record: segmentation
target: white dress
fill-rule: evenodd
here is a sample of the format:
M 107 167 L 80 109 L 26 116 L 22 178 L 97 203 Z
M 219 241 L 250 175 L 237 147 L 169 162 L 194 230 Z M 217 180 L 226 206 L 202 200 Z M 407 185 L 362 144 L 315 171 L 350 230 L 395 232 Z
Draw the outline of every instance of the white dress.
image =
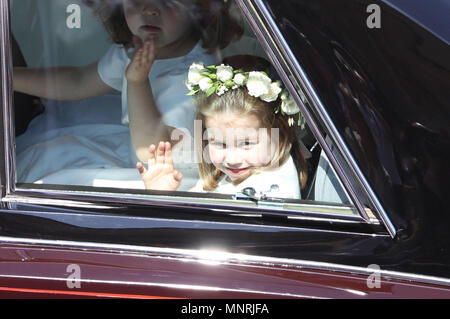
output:
M 129 129 L 125 71 L 131 60 L 132 51 L 127 52 L 121 45 L 113 44 L 99 62 L 98 67 L 99 75 L 106 84 L 121 92 L 121 96 L 115 94 L 111 94 L 81 101 L 48 101 L 45 112 L 32 121 L 27 131 L 16 139 L 16 178 L 17 182 L 133 188 L 143 189 L 144 185 L 135 166 L 137 159 L 132 147 Z M 164 123 L 172 127 L 187 128 L 192 135 L 195 107 L 191 96 L 185 96 L 188 91 L 185 85 L 189 66 L 194 62 L 202 62 L 206 65 L 218 63 L 213 55 L 207 55 L 198 43 L 187 55 L 170 59 L 156 60 L 149 75 L 156 104 L 162 115 Z M 179 191 L 186 191 L 192 188 L 198 180 L 198 167 L 194 160 L 183 161 L 184 151 L 180 144 L 173 149 L 175 168 L 183 173 L 183 181 Z M 244 40 L 227 54 L 237 54 L 241 50 L 248 50 L 247 46 L 252 42 Z M 192 158 L 190 150 L 187 155 Z
M 272 197 L 299 199 L 301 198 L 300 188 L 297 170 L 291 156 L 290 155 L 284 164 L 277 168 L 263 171 L 260 173 L 252 175 L 238 185 L 233 185 L 225 175 L 221 180 L 217 188 L 210 192 L 214 193 L 229 194 L 235 194 L 242 191 L 246 187 L 253 187 L 257 193 L 262 193 Z M 196 192 L 206 192 L 203 188 L 203 184 L 200 179 L 191 191 Z
M 114 44 L 100 60 L 98 66 L 98 72 L 103 81 L 115 89 L 122 92 L 122 96 L 110 95 L 72 102 L 64 101 L 49 101 L 46 112 L 34 119 L 26 133 L 17 139 L 17 182 L 23 182 L 132 188 L 145 188 L 135 166 L 137 159 L 132 147 L 128 124 L 128 114 L 125 71 L 131 60 L 123 46 Z M 185 85 L 189 66 L 194 62 L 202 62 L 206 65 L 215 63 L 214 57 L 205 53 L 201 46 L 197 45 L 185 56 L 170 59 L 156 60 L 149 75 L 156 104 L 166 125 L 180 128 L 184 127 L 192 132 L 195 115 L 195 106 L 191 97 L 186 95 L 188 91 Z M 188 190 L 193 186 L 198 178 L 198 171 L 196 163 L 182 163 L 176 166 L 186 177 L 180 190 Z
M 192 97 L 185 95 L 189 92 L 185 84 L 187 77 L 189 66 L 194 62 L 202 62 L 206 65 L 216 64 L 215 57 L 206 53 L 199 43 L 189 53 L 183 56 L 169 59 L 157 59 L 154 63 L 149 74 L 149 80 L 151 84 L 153 96 L 157 107 L 161 114 L 163 122 L 167 125 L 178 128 L 187 128 L 192 135 L 195 116 L 195 107 Z M 126 69 L 130 62 L 134 49 L 125 50 L 122 45 L 114 44 L 100 60 L 98 64 L 98 72 L 102 80 L 111 87 L 121 92 L 122 98 L 122 124 L 128 124 L 127 85 L 125 74 Z

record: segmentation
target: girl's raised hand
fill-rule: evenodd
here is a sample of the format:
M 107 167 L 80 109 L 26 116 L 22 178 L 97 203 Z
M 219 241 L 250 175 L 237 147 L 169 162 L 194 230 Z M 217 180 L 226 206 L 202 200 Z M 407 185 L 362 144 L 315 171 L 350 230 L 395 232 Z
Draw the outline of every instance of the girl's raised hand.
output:
M 158 146 L 150 145 L 149 150 L 148 169 L 145 169 L 144 165 L 139 161 L 136 166 L 144 182 L 146 189 L 161 190 L 175 190 L 180 186 L 182 178 L 182 174 L 174 169 L 172 155 L 171 144 L 168 142 L 160 142 Z
M 134 45 L 136 49 L 135 53 L 125 73 L 128 82 L 136 84 L 145 83 L 148 79 L 148 75 L 156 57 L 157 51 L 157 37 L 150 37 L 144 42 L 134 35 L 133 39 Z

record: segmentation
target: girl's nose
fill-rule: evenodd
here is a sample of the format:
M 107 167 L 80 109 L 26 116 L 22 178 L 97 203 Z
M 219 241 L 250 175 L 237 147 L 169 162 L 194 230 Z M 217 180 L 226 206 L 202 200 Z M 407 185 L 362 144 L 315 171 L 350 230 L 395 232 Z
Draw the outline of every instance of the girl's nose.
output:
M 146 15 L 157 16 L 161 15 L 160 14 L 160 9 L 154 4 L 147 3 L 142 6 L 142 13 Z
M 242 159 L 238 151 L 231 149 L 233 150 L 227 150 L 227 151 L 225 155 L 225 164 L 230 167 L 235 168 L 236 168 L 240 167 L 242 163 Z

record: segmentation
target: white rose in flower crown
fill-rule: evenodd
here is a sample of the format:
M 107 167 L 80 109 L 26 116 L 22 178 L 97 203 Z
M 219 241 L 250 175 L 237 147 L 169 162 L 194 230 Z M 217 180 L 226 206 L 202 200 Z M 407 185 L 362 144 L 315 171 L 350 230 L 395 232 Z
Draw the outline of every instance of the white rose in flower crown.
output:
M 201 63 L 194 63 L 190 66 L 188 74 L 188 80 L 187 85 L 191 85 L 190 86 L 199 84 L 199 82 L 203 77 L 203 75 L 201 74 L 204 70 L 204 65 Z
M 288 115 L 292 115 L 297 113 L 301 111 L 300 110 L 298 106 L 291 96 L 287 97 L 286 95 L 282 100 L 281 107 L 282 111 L 286 114 Z
M 238 73 L 234 76 L 233 81 L 236 85 L 241 86 L 244 84 L 245 80 L 245 75 L 241 73 Z
M 271 79 L 267 76 L 261 72 L 259 72 L 253 71 L 249 73 L 247 83 L 246 85 L 250 95 L 256 97 L 260 97 L 261 95 L 268 94 L 270 91 L 271 83 Z
M 282 91 L 281 87 L 281 83 L 278 81 L 271 83 L 270 88 L 270 90 L 268 94 L 261 95 L 260 97 L 263 101 L 267 102 L 271 102 L 275 101 L 278 97 L 279 93 Z
M 212 80 L 208 77 L 202 77 L 198 83 L 198 84 L 200 88 L 203 92 L 207 91 L 213 85 Z
M 221 85 L 218 89 L 216 93 L 217 93 L 218 96 L 220 96 L 224 94 L 224 93 L 228 91 L 228 89 L 225 85 Z
M 231 66 L 227 66 L 222 64 L 221 65 L 217 67 L 217 69 L 216 73 L 217 77 L 220 81 L 225 82 L 232 79 L 233 77 L 233 69 Z

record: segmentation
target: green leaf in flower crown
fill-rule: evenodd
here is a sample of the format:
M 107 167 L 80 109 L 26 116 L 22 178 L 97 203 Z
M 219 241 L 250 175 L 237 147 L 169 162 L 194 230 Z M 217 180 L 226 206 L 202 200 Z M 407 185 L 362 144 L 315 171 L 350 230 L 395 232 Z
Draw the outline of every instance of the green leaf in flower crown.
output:
M 191 90 L 190 92 L 185 95 L 190 96 L 197 94 L 199 91 L 199 89 L 194 89 L 196 90 Z
M 214 65 L 210 65 L 210 66 L 205 67 L 209 70 L 215 71 L 217 68 L 218 67 Z
M 276 106 L 278 107 L 275 107 L 274 112 L 276 114 L 278 114 L 280 111 L 280 106 Z
M 208 97 L 214 93 L 216 89 L 216 86 L 213 86 L 209 88 L 206 92 L 206 96 Z
M 234 86 L 236 84 L 231 80 L 227 80 L 224 84 L 225 86 L 229 88 Z

